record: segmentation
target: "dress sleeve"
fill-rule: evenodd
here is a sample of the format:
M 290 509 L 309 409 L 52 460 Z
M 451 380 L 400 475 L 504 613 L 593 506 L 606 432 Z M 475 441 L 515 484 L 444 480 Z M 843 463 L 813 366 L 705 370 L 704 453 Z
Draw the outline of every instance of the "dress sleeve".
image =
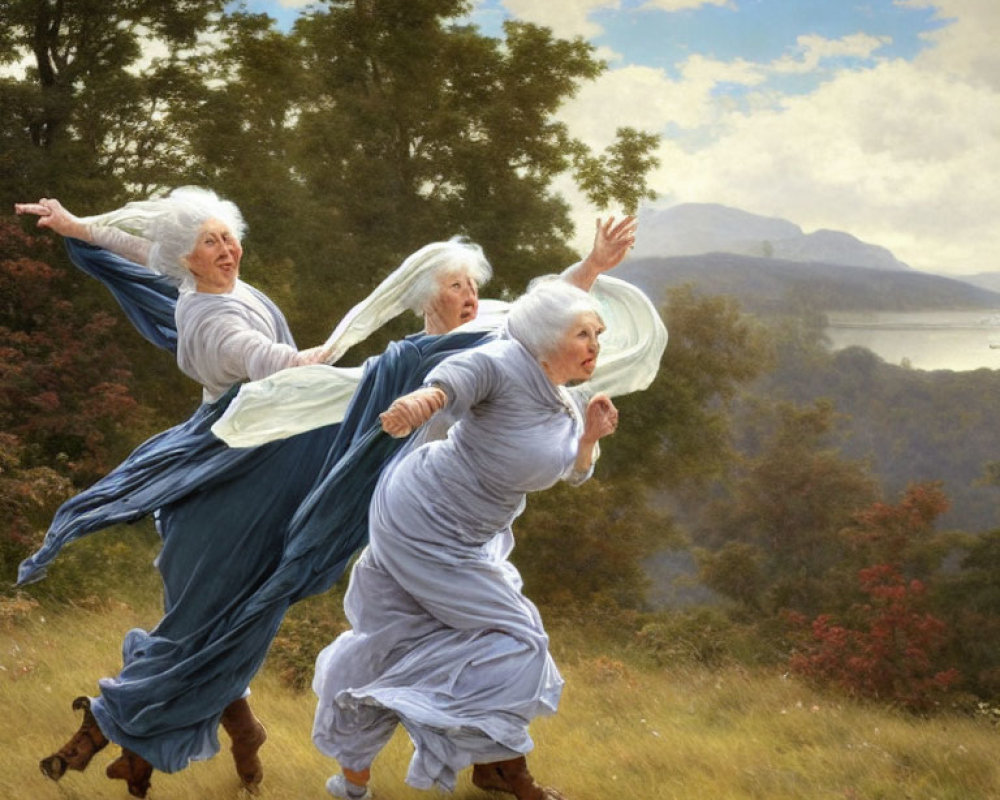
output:
M 446 359 L 428 374 L 423 385 L 440 387 L 448 397 L 446 408 L 449 415 L 456 419 L 460 417 L 469 409 L 492 395 L 500 384 L 498 365 L 494 356 L 488 351 L 481 348 L 477 348 L 457 354 Z
M 132 262 L 145 266 L 149 264 L 151 248 L 151 242 L 144 238 L 136 236 L 118 228 L 94 224 L 87 226 L 93 244 L 110 251 Z
M 267 335 L 250 327 L 239 314 L 222 312 L 204 320 L 191 335 L 191 355 L 201 376 L 213 385 L 229 385 L 247 380 L 258 380 L 291 366 L 297 353 L 293 346 L 272 341 Z
M 577 419 L 577 429 L 575 434 L 578 442 L 583 432 L 583 424 L 587 405 L 592 395 L 590 388 L 586 383 L 575 387 L 566 387 L 564 391 L 575 411 Z M 585 470 L 576 470 L 572 465 L 563 478 L 567 483 L 574 487 L 580 485 L 592 477 L 596 463 L 600 455 L 600 443 L 596 442 L 594 447 L 590 466 Z

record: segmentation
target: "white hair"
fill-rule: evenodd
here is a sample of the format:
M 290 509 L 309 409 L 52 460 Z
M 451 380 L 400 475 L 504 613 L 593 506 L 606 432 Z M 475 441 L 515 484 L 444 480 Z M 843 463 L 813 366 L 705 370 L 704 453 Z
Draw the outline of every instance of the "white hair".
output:
M 507 318 L 507 329 L 512 338 L 521 343 L 536 359 L 540 360 L 550 355 L 567 331 L 581 314 L 592 313 L 600 317 L 596 300 L 588 293 L 556 275 L 535 278 L 529 285 L 528 290 L 512 303 Z
M 458 273 L 470 276 L 480 286 L 488 282 L 492 275 L 492 269 L 480 246 L 462 237 L 457 236 L 445 241 L 433 242 L 424 246 L 407 257 L 397 271 L 415 274 L 414 278 L 404 291 L 401 301 L 407 308 L 420 315 L 438 292 L 438 279 L 445 274 Z
M 246 233 L 246 224 L 237 206 L 230 201 L 222 199 L 214 191 L 194 186 L 174 188 L 167 196 L 129 203 L 115 211 L 82 219 L 84 223 L 115 227 L 152 241 L 148 267 L 163 274 L 182 287 L 193 286 L 193 277 L 183 261 L 194 249 L 199 231 L 208 220 L 215 219 L 225 224 L 239 240 Z

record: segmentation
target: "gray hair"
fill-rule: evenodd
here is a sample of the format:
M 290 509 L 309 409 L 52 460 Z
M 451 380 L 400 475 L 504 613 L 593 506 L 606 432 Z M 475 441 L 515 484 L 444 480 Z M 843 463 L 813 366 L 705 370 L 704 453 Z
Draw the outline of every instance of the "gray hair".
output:
M 445 241 L 433 242 L 424 246 L 407 257 L 398 269 L 417 275 L 412 283 L 407 287 L 401 300 L 406 307 L 419 315 L 433 299 L 438 290 L 438 278 L 449 273 L 463 273 L 475 280 L 478 286 L 487 283 L 492 276 L 492 269 L 480 246 L 462 237 L 457 236 Z
M 512 303 L 507 319 L 507 329 L 510 336 L 522 344 L 536 359 L 540 360 L 550 355 L 566 332 L 580 315 L 590 313 L 600 316 L 597 302 L 590 294 L 555 275 L 537 278 L 529 284 L 528 290 Z
M 237 206 L 230 201 L 222 199 L 211 190 L 194 186 L 174 188 L 167 196 L 141 201 L 130 202 L 118 210 L 84 219 L 84 223 L 116 227 L 152 241 L 148 266 L 183 287 L 193 287 L 193 277 L 185 265 L 184 258 L 194 250 L 200 228 L 210 219 L 216 219 L 225 224 L 239 240 L 246 233 L 246 224 Z

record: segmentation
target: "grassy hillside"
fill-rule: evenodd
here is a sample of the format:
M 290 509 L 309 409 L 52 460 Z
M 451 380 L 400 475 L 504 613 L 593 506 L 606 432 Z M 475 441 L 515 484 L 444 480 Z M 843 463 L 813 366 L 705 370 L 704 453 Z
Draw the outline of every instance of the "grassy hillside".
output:
M 1000 294 L 959 280 L 913 271 L 878 270 L 851 266 L 760 258 L 721 253 L 695 256 L 630 260 L 616 269 L 615 275 L 639 286 L 656 301 L 661 300 L 667 288 L 688 283 L 694 284 L 700 293 L 729 295 L 738 298 L 745 310 L 757 313 L 797 313 L 805 307 L 818 311 L 890 311 L 1000 308 Z
M 556 717 L 539 720 L 533 727 L 537 748 L 528 760 L 535 772 L 574 800 L 667 800 L 765 798 L 769 800 L 839 798 L 972 800 L 996 797 L 1000 780 L 997 731 L 983 720 L 945 715 L 927 721 L 817 693 L 777 673 L 691 667 L 662 670 L 618 660 L 552 625 L 554 651 L 568 681 L 562 706 Z M 36 761 L 56 748 L 79 723 L 68 704 L 74 695 L 93 692 L 95 677 L 116 671 L 121 634 L 131 626 L 149 624 L 157 615 L 154 602 L 144 609 L 118 602 L 106 607 L 47 611 L 37 608 L 0 627 L 0 700 L 8 721 L 0 764 L 0 797 L 10 800 L 127 798 L 124 785 L 104 778 L 103 769 L 114 757 L 113 745 L 98 755 L 85 773 L 71 772 L 56 784 L 38 772 Z M 326 797 L 322 784 L 334 765 L 313 748 L 309 736 L 314 701 L 310 692 L 295 692 L 284 687 L 267 667 L 253 686 L 253 703 L 268 727 L 270 738 L 262 753 L 266 772 L 260 800 L 297 800 Z M 194 800 L 240 797 L 240 790 L 225 749 L 218 757 L 173 775 L 154 774 L 150 800 Z M 411 747 L 401 731 L 375 765 L 373 784 L 377 797 L 395 800 L 447 797 L 443 792 L 419 792 L 402 783 Z M 466 770 L 453 797 L 462 800 L 491 797 L 471 786 Z

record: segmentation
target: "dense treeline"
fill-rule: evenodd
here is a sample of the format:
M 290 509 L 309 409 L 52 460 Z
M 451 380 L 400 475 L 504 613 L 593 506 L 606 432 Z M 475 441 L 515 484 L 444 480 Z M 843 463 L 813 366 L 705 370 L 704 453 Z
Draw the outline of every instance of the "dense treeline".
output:
M 566 245 L 571 231 L 567 203 L 551 189 L 555 178 L 569 173 L 600 211 L 621 215 L 649 195 L 645 175 L 654 164 L 655 136 L 624 128 L 605 153 L 590 152 L 553 114 L 581 85 L 605 69 L 588 43 L 555 39 L 548 29 L 520 23 L 506 24 L 502 38 L 491 38 L 457 21 L 471 6 L 459 0 L 352 0 L 319 4 L 284 33 L 266 15 L 227 13 L 219 0 L 190 0 L 168 4 L 131 0 L 111 6 L 90 1 L 6 0 L 0 3 L 0 58 L 28 63 L 24 76 L 0 78 L 0 161 L 4 168 L 3 203 L 56 196 L 78 214 L 94 213 L 179 184 L 205 184 L 238 202 L 249 223 L 244 275 L 279 301 L 303 345 L 323 340 L 338 319 L 411 251 L 431 240 L 463 234 L 483 245 L 496 271 L 491 293 L 518 292 L 532 276 L 562 268 L 579 257 Z M 11 219 L 0 224 L 0 277 L 6 288 L 0 320 L 6 355 L 0 409 L 3 419 L 5 574 L 39 540 L 56 500 L 104 472 L 150 432 L 184 418 L 197 403 L 197 387 L 179 375 L 170 358 L 133 334 L 103 290 L 74 271 L 50 237 L 29 235 L 31 222 Z M 656 535 L 625 514 L 636 544 L 593 583 L 594 593 L 612 581 L 623 598 L 638 600 L 638 558 L 655 544 Z M 612 519 L 616 508 L 638 507 L 624 471 L 600 489 L 601 513 Z M 416 324 L 402 319 L 348 359 L 357 361 Z
M 0 54 L 31 56 L 26 75 L 0 79 L 0 168 L 4 169 L 3 203 L 50 195 L 80 213 L 93 213 L 171 186 L 203 183 L 238 202 L 250 224 L 243 274 L 285 308 L 301 345 L 314 344 L 405 255 L 428 241 L 462 233 L 483 245 L 498 275 L 486 294 L 520 291 L 529 277 L 570 264 L 568 205 L 553 189 L 555 178 L 569 172 L 599 211 L 633 210 L 645 196 L 655 137 L 626 128 L 606 153 L 591 153 L 553 114 L 578 86 L 604 69 L 589 45 L 528 24 L 508 24 L 499 40 L 455 21 L 469 6 L 457 0 L 343 0 L 318 4 L 285 33 L 263 15 L 225 14 L 218 0 L 96 2 L 92 0 L 0 0 Z M 995 536 L 948 534 L 938 522 L 979 501 L 922 481 L 940 479 L 941 449 L 920 454 L 902 448 L 904 425 L 948 444 L 948 425 L 985 416 L 988 390 L 955 412 L 965 385 L 944 388 L 856 353 L 827 355 L 806 324 L 777 332 L 742 312 L 735 300 L 681 288 L 670 291 L 661 305 L 671 335 L 659 378 L 648 391 L 620 399 L 622 427 L 604 449 L 594 480 L 581 489 L 558 488 L 534 498 L 519 524 L 516 557 L 531 596 L 565 619 L 603 620 L 635 630 L 635 643 L 663 659 L 686 657 L 786 661 L 810 677 L 841 683 L 849 691 L 921 707 L 958 684 L 987 697 L 996 688 L 1000 653 L 977 633 L 997 627 Z M 0 222 L 0 335 L 3 377 L 0 387 L 0 556 L 5 576 L 38 543 L 57 501 L 106 470 L 149 433 L 188 416 L 199 394 L 170 361 L 131 331 L 108 297 L 69 265 L 59 246 L 13 218 Z M 646 558 L 668 548 L 695 552 L 703 580 L 723 602 L 691 612 L 647 613 Z M 82 589 L 60 578 L 59 566 L 31 593 L 64 596 L 123 575 L 120 539 L 95 537 L 87 556 L 101 564 Z M 315 651 L 301 636 L 330 637 L 337 623 L 301 624 L 318 607 L 304 603 L 277 644 L 307 668 Z M 950 453 L 971 474 L 990 453 L 986 436 L 974 451 Z M 888 437 L 898 463 L 871 465 L 875 437 Z M 402 320 L 350 358 L 359 359 L 414 324 Z M 851 416 L 865 435 L 846 446 L 839 415 Z M 901 396 L 927 400 L 900 418 Z M 950 668 L 962 663 L 964 685 Z

